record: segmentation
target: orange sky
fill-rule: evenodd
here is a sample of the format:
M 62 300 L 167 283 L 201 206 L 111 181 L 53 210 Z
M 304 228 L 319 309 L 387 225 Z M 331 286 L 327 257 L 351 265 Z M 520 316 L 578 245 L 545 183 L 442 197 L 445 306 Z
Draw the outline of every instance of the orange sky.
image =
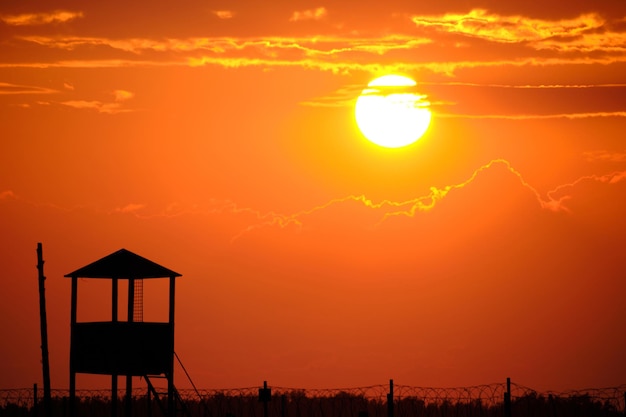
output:
M 427 3 L 394 0 L 361 4 L 281 1 L 267 2 L 135 2 L 114 7 L 106 2 L 11 2 L 0 9 L 0 267 L 0 388 L 28 387 L 41 380 L 36 259 L 36 242 L 44 243 L 53 388 L 68 386 L 70 282 L 62 276 L 123 247 L 183 274 L 177 285 L 176 350 L 199 388 L 259 386 L 263 380 L 280 387 L 351 387 L 385 383 L 391 377 L 399 384 L 450 387 L 503 381 L 506 377 L 536 389 L 558 390 L 623 385 L 626 366 L 625 254 L 626 240 L 626 3 L 620 0 L 553 2 L 448 1 Z M 390 73 L 410 75 L 431 103 L 432 124 L 425 137 L 410 147 L 389 150 L 367 142 L 355 127 L 353 106 L 361 90 L 373 77 Z M 78 320 L 108 319 L 108 286 L 82 279 Z M 163 317 L 163 286 L 146 282 L 146 319 Z M 79 389 L 91 383 L 79 377 Z

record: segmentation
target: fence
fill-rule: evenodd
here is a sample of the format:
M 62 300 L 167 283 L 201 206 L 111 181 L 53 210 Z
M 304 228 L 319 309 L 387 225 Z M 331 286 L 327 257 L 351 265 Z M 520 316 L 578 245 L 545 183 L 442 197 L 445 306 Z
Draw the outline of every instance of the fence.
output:
M 403 417 L 415 416 L 496 417 L 547 416 L 622 417 L 626 415 L 626 385 L 608 388 L 595 388 L 563 392 L 541 392 L 513 383 L 497 383 L 467 387 L 449 388 L 436 388 L 396 385 L 391 380 L 389 384 L 339 389 L 309 389 L 270 387 L 271 397 L 261 394 L 261 387 L 225 389 L 178 390 L 189 417 Z M 36 386 L 32 388 L 0 390 L 0 417 L 31 417 L 40 415 Z M 78 406 L 78 416 L 88 415 L 95 417 L 111 415 L 111 392 L 107 389 L 92 390 L 77 390 Z M 136 415 L 163 416 L 158 408 L 150 404 L 144 388 L 135 388 L 132 397 L 133 409 Z M 54 417 L 68 416 L 68 390 L 52 389 Z M 123 406 L 118 404 L 118 415 L 124 416 Z M 126 392 L 120 389 L 119 398 L 124 398 Z M 264 397 L 270 400 L 264 403 L 259 399 Z

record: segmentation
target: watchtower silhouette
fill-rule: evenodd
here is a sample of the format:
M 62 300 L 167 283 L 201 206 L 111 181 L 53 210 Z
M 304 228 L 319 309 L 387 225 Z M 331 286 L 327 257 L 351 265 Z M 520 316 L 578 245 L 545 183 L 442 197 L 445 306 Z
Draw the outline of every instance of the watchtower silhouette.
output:
M 174 354 L 175 280 L 180 274 L 124 249 L 115 252 L 64 276 L 71 278 L 71 331 L 70 354 L 70 417 L 75 417 L 75 409 L 76 373 L 111 375 L 111 408 L 113 417 L 117 415 L 117 376 L 126 376 L 126 417 L 131 417 L 132 376 L 143 376 L 148 384 L 149 392 L 154 390 L 148 376 L 164 376 L 167 380 L 167 415 L 171 417 L 175 416 Z M 77 322 L 78 286 L 78 278 L 111 279 L 111 322 Z M 139 310 L 143 311 L 143 279 L 169 278 L 169 322 L 144 322 Z M 118 280 L 128 280 L 128 314 L 127 321 L 118 321 Z

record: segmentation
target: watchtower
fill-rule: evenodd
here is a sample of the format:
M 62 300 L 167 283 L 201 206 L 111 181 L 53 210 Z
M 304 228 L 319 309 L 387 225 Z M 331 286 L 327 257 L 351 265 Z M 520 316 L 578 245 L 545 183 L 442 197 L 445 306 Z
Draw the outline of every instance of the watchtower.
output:
M 174 397 L 174 350 L 175 280 L 180 274 L 124 249 L 115 252 L 64 276 L 71 278 L 71 330 L 70 353 L 70 417 L 74 417 L 75 409 L 76 373 L 111 375 L 111 388 L 112 416 L 115 417 L 117 412 L 117 384 L 118 376 L 126 376 L 126 417 L 130 417 L 131 411 L 132 376 L 144 376 L 151 389 L 148 375 L 161 375 L 167 377 L 167 415 L 171 417 L 175 416 Z M 111 321 L 101 322 L 77 322 L 78 288 L 78 278 L 111 279 Z M 143 279 L 169 278 L 169 322 L 143 322 L 142 312 L 143 300 Z M 128 316 L 126 321 L 118 321 L 118 280 L 128 280 Z

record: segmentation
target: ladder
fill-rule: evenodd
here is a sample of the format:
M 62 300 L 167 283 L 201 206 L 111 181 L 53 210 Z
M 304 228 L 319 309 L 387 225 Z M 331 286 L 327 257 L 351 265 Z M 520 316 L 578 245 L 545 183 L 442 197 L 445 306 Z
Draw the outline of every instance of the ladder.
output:
M 148 388 L 148 397 L 149 401 L 153 397 L 164 417 L 169 417 L 168 408 L 168 392 L 167 387 L 165 390 L 155 387 L 152 382 L 153 379 L 168 379 L 167 375 L 144 375 L 143 377 L 147 384 Z M 172 415 L 176 416 L 181 415 L 187 417 L 191 417 L 190 412 L 180 395 L 177 389 L 173 386 L 173 397 L 174 411 Z

